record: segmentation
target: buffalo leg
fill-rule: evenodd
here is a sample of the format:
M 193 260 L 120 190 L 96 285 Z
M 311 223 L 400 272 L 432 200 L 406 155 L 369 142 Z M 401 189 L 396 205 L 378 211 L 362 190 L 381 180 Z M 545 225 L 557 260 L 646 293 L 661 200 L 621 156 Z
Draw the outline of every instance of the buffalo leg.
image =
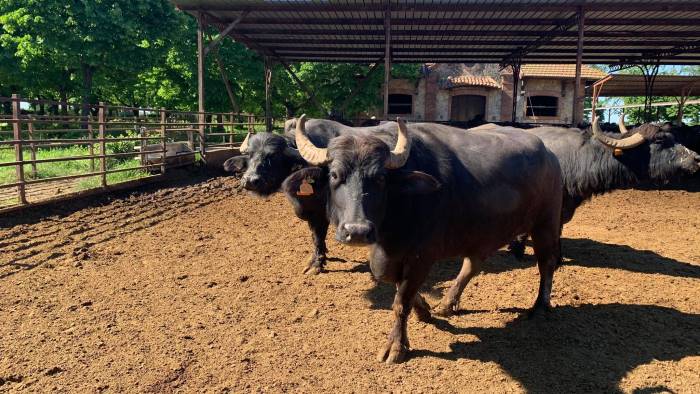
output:
M 320 215 L 308 221 L 308 224 L 311 231 L 314 245 L 314 252 L 311 259 L 303 272 L 305 274 L 315 275 L 323 272 L 325 268 L 327 248 L 325 242 L 329 223 L 325 215 Z
M 427 267 L 420 267 L 424 264 L 417 263 L 413 268 L 417 268 L 419 271 L 412 274 L 397 284 L 397 290 L 392 307 L 395 317 L 394 325 L 388 336 L 387 342 L 379 351 L 377 355 L 377 361 L 389 364 L 400 362 L 404 359 L 409 348 L 410 348 L 407 333 L 407 323 L 409 314 L 418 294 L 418 290 L 425 279 Z
M 431 318 L 430 306 L 422 296 L 418 293 L 417 293 L 414 300 L 413 308 L 413 312 L 417 320 L 424 322 L 430 322 Z
M 561 226 L 571 221 L 574 215 L 577 208 L 583 203 L 585 199 L 580 197 L 564 196 L 562 203 Z
M 559 226 L 533 233 L 532 238 L 540 276 L 540 282 L 538 296 L 530 313 L 531 316 L 539 311 L 548 311 L 550 308 L 550 301 L 552 286 L 554 272 L 560 259 L 560 249 Z
M 444 296 L 434 314 L 447 317 L 452 315 L 458 306 L 460 298 L 464 290 L 464 289 L 471 279 L 481 271 L 482 264 L 482 260 L 477 258 L 464 258 L 460 272 L 452 285 L 448 291 Z
M 520 261 L 523 261 L 525 257 L 526 242 L 528 235 L 526 234 L 519 235 L 513 240 L 508 244 L 508 249 L 515 258 Z

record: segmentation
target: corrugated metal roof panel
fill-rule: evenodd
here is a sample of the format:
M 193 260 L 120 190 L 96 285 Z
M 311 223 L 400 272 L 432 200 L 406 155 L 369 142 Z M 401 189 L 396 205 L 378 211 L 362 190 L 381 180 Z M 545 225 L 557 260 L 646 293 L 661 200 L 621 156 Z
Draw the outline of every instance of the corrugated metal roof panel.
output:
M 463 55 L 463 59 L 475 58 L 488 53 L 516 53 L 524 48 L 523 58 L 527 61 L 554 60 L 563 62 L 575 60 L 577 28 L 572 17 L 581 1 L 576 0 L 498 0 L 494 1 L 476 0 L 423 0 L 407 1 L 391 0 L 392 34 L 397 49 L 413 48 L 417 50 L 410 59 L 404 54 L 395 54 L 396 61 L 420 59 L 430 61 L 435 49 L 448 49 L 442 42 L 454 42 L 455 56 Z M 242 23 L 231 33 L 233 37 L 269 55 L 272 48 L 295 48 L 289 40 L 297 38 L 302 46 L 360 48 L 372 50 L 383 49 L 385 0 L 346 1 L 294 0 L 280 1 L 258 0 L 173 0 L 180 9 L 204 11 L 208 21 L 222 29 L 244 11 L 248 12 Z M 585 29 L 584 58 L 585 62 L 626 60 L 632 54 L 648 52 L 645 56 L 679 45 L 690 45 L 684 55 L 667 56 L 662 62 L 680 61 L 700 64 L 700 25 L 693 21 L 700 19 L 700 1 L 589 0 L 584 3 L 587 24 Z M 493 47 L 483 45 L 488 41 L 494 41 Z M 492 57 L 483 57 L 489 61 L 500 61 Z M 469 45 L 469 39 L 480 44 Z

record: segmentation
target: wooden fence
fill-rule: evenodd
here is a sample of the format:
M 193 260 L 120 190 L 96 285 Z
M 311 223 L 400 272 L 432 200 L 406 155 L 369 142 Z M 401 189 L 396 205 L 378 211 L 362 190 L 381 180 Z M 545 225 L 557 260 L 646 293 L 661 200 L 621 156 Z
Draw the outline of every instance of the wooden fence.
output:
M 11 114 L 0 115 L 0 211 L 69 196 L 93 189 L 104 189 L 136 179 L 143 181 L 154 180 L 165 175 L 169 169 L 194 163 L 228 151 L 236 150 L 245 134 L 250 131 L 264 130 L 265 120 L 250 114 L 222 113 L 205 113 L 202 118 L 198 112 L 173 111 L 162 108 L 139 108 L 110 105 L 103 103 L 84 108 L 69 104 L 43 100 L 27 100 L 14 95 L 9 98 L 0 96 L 0 105 L 11 104 Z

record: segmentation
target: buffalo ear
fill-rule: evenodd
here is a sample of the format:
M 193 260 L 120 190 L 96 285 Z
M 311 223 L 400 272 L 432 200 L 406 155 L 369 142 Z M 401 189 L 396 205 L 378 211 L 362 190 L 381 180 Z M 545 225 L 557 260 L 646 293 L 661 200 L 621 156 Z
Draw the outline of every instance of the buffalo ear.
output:
M 228 172 L 236 173 L 240 173 L 244 172 L 247 168 L 248 162 L 248 155 L 239 155 L 226 160 L 223 165 L 224 170 Z
M 389 173 L 387 180 L 390 191 L 403 194 L 428 194 L 437 191 L 441 186 L 437 179 L 427 173 L 417 171 L 397 170 Z
M 303 158 L 298 150 L 289 146 L 287 146 L 284 151 L 285 156 L 286 156 L 291 159 L 295 162 L 302 163 L 306 163 L 306 162 Z
M 296 171 L 289 175 L 284 181 L 282 185 L 282 191 L 289 195 L 299 195 L 296 193 L 300 190 L 301 184 L 305 182 L 311 185 L 315 195 L 317 195 L 324 191 L 328 184 L 327 173 L 321 167 L 307 167 Z

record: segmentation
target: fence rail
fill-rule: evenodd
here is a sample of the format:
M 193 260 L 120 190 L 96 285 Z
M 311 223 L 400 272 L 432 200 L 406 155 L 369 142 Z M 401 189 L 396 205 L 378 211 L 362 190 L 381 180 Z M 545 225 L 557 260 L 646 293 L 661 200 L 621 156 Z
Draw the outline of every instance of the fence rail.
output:
M 246 133 L 264 130 L 265 119 L 246 113 L 194 112 L 168 110 L 164 108 L 142 108 L 119 106 L 102 103 L 85 107 L 47 100 L 28 100 L 15 95 L 11 97 L 0 97 L 0 103 L 10 103 L 12 113 L 0 115 L 0 210 L 27 205 L 89 189 L 103 188 L 141 178 L 155 179 L 164 176 L 169 169 L 206 160 L 218 152 L 236 149 Z M 50 113 L 42 110 L 49 105 Z M 32 111 L 32 107 L 42 109 Z

